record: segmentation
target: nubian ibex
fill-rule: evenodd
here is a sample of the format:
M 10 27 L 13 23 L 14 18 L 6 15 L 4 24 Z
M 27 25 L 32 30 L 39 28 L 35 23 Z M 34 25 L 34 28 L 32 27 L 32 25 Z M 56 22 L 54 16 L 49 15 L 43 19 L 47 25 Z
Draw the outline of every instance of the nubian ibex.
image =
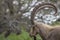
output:
M 34 21 L 34 19 L 36 12 L 40 10 L 41 9 L 45 8 L 46 7 L 50 7 L 54 9 L 55 11 L 56 16 L 57 14 L 57 10 L 56 6 L 50 3 L 46 3 L 39 5 L 34 8 L 31 14 L 31 22 L 32 26 L 30 32 L 29 36 L 30 34 L 30 36 L 35 38 L 33 39 L 36 40 L 36 35 L 39 34 L 41 36 L 42 40 L 60 40 L 60 27 L 55 27 L 45 24 L 41 22 L 38 22 Z M 46 6 L 45 7 L 45 5 L 46 5 Z

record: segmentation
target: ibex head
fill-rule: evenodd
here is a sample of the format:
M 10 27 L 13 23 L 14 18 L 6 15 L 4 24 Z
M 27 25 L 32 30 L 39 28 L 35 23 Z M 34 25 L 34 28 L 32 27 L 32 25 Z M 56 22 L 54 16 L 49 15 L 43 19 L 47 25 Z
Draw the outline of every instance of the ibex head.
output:
M 36 26 L 38 25 L 34 25 L 31 27 L 30 34 L 28 34 L 32 37 L 36 36 L 38 34 L 39 30 L 40 29 Z

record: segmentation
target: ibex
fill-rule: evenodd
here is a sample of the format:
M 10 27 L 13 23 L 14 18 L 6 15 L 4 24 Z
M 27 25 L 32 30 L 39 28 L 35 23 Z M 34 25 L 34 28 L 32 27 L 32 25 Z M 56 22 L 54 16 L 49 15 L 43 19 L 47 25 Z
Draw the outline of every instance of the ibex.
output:
M 48 6 L 46 7 L 51 7 L 55 9 L 55 15 L 57 13 L 57 9 L 53 4 L 49 3 L 44 3 L 44 4 L 36 6 L 33 10 L 31 14 L 31 20 L 32 26 L 30 32 L 30 36 L 35 38 L 34 40 L 36 40 L 36 36 L 38 34 L 41 36 L 42 40 L 60 40 L 60 27 L 55 27 L 45 24 L 41 22 L 38 22 L 34 21 L 35 13 L 36 15 L 36 9 L 37 11 L 39 7 L 40 9 L 39 10 L 44 8 L 45 7 L 47 6 L 43 6 L 46 5 Z

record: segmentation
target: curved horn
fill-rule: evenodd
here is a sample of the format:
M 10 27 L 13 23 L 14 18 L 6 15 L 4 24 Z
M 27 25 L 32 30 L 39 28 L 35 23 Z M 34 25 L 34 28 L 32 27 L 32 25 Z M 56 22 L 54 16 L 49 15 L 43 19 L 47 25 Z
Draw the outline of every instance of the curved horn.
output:
M 44 3 L 42 4 L 38 4 L 33 10 L 31 14 L 31 22 L 33 26 L 34 24 L 34 19 L 36 12 L 46 7 L 53 8 L 55 10 L 55 14 L 54 15 L 58 14 L 57 13 L 57 7 L 54 5 L 50 3 Z

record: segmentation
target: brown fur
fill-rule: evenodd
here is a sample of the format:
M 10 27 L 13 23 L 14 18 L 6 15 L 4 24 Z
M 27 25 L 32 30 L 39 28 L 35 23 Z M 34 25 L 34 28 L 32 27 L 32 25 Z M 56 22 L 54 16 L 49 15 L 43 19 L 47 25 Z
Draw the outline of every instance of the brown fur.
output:
M 42 40 L 60 40 L 60 27 L 52 27 L 52 26 L 39 22 L 41 23 L 35 22 L 34 21 L 35 24 L 36 25 L 32 27 L 30 32 L 30 36 L 36 36 L 38 34 L 41 36 Z M 34 29 L 32 28 L 34 27 Z

